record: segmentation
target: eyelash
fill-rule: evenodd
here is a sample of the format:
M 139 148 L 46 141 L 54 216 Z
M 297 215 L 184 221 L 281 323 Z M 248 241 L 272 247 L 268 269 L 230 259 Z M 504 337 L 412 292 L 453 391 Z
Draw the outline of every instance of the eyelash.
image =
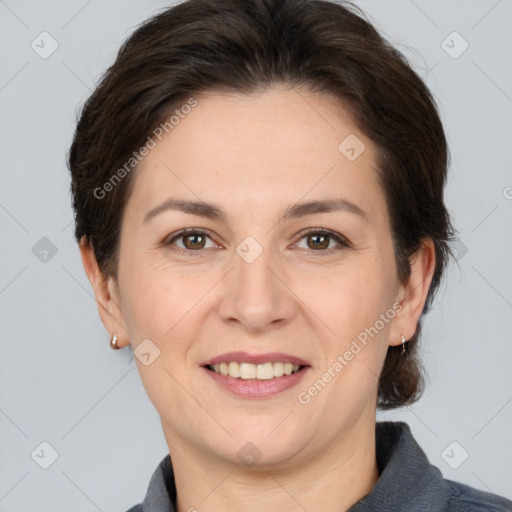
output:
M 342 236 L 332 231 L 322 228 L 311 228 L 311 229 L 300 232 L 298 242 L 308 235 L 315 234 L 328 235 L 333 240 L 339 244 L 339 246 L 334 248 L 315 251 L 314 249 L 309 250 L 314 253 L 325 253 L 330 254 L 336 251 L 351 247 L 351 244 Z M 173 247 L 170 247 L 175 240 L 185 237 L 187 235 L 205 235 L 212 238 L 207 231 L 195 228 L 186 228 L 168 237 L 164 243 L 164 245 L 169 247 L 174 252 L 179 254 L 192 255 L 198 255 L 206 249 L 190 250 Z

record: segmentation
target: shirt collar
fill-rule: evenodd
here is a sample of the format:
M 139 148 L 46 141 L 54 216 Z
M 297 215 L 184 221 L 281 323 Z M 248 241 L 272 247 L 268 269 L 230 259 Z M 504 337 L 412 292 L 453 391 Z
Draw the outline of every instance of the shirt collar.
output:
M 395 512 L 408 512 L 412 510 L 428 510 L 432 512 L 444 510 L 450 498 L 451 492 L 450 487 L 437 467 L 429 463 L 427 456 L 413 437 L 409 426 L 403 422 L 387 422 L 376 422 L 376 453 L 379 472 L 379 478 L 369 494 L 364 497 L 351 507 L 348 512 L 387 512 L 391 510 Z
M 379 477 L 371 492 L 351 507 L 348 512 L 387 512 L 391 510 L 397 512 L 415 510 L 429 510 L 433 512 L 444 509 L 450 497 L 450 489 L 438 468 L 430 464 L 426 455 L 413 437 L 409 427 L 405 422 L 376 422 L 376 452 Z M 143 512 L 175 512 L 176 490 L 170 455 L 166 455 L 152 475 L 143 504 Z

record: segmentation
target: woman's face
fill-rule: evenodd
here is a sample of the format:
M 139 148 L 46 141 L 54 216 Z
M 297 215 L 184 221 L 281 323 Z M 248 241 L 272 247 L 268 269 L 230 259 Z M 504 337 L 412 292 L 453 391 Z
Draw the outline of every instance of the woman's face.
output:
M 134 186 L 123 216 L 117 289 L 113 287 L 117 312 L 112 304 L 108 306 L 128 332 L 112 329 L 132 343 L 143 385 L 160 416 L 168 444 L 233 462 L 246 461 L 286 465 L 332 449 L 363 425 L 373 425 L 379 376 L 389 344 L 399 344 L 401 333 L 412 337 L 417 317 L 397 304 L 407 296 L 398 282 L 385 197 L 378 182 L 374 145 L 356 127 L 332 98 L 302 91 L 280 88 L 251 96 L 215 94 L 196 96 L 198 104 L 155 145 L 134 173 Z M 170 200 L 187 202 L 189 212 L 172 207 Z M 305 206 L 301 205 L 332 200 L 334 207 Z M 290 369 L 290 364 L 302 367 L 297 373 L 275 377 Z M 179 234 L 185 227 L 194 233 Z M 203 208 L 189 206 L 201 201 Z

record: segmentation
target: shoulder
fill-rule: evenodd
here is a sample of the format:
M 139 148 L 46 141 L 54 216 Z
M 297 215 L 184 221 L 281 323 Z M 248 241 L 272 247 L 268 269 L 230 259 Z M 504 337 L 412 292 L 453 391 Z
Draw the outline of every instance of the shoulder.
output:
M 446 484 L 448 484 L 451 490 L 451 496 L 449 500 L 449 506 L 447 510 L 451 512 L 512 512 L 512 501 L 498 495 L 476 489 L 465 484 L 451 480 L 445 479 Z
M 408 425 L 403 422 L 379 422 L 376 429 L 377 451 L 377 459 L 381 474 L 370 494 L 354 507 L 353 512 L 369 512 L 373 510 L 418 511 L 428 510 L 432 512 L 512 512 L 512 501 L 492 493 L 482 491 L 459 482 L 445 478 L 438 467 L 430 463 L 425 453 L 414 438 Z M 381 507 L 382 502 L 387 507 Z
M 140 504 L 138 504 L 129 509 L 127 512 L 143 512 L 143 507 L 142 503 Z

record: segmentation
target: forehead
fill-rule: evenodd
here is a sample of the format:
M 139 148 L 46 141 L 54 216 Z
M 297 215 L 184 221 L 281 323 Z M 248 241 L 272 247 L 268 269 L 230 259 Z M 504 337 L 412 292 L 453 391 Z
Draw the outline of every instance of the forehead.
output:
M 382 199 L 377 177 L 374 146 L 354 125 L 348 113 L 334 97 L 303 90 L 277 87 L 249 95 L 234 93 L 207 93 L 194 96 L 198 104 L 186 114 L 181 115 L 178 122 L 159 140 L 154 138 L 156 145 L 142 161 L 136 171 L 132 202 L 142 216 L 149 207 L 171 196 L 192 199 L 243 207 L 249 203 L 261 205 L 337 196 L 341 194 L 367 211 L 371 209 L 371 203 Z

